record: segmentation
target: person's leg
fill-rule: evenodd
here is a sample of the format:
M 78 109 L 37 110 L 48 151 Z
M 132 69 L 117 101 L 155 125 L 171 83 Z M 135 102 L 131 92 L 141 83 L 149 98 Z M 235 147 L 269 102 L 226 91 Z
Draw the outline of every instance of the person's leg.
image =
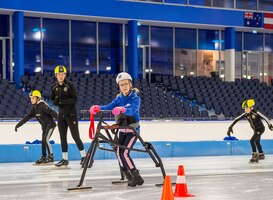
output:
M 72 116 L 74 117 L 68 117 L 67 120 L 68 125 L 73 139 L 75 142 L 80 152 L 82 158 L 80 164 L 83 164 L 86 154 L 85 152 L 83 143 L 81 139 L 80 140 L 80 136 L 78 126 L 78 121 L 77 116 Z
M 45 139 L 46 146 L 48 153 L 48 157 L 46 159 L 45 163 L 49 163 L 54 162 L 54 158 L 51 144 L 50 143 L 50 138 L 55 128 L 56 127 L 51 127 L 53 128 L 49 128 L 46 130 Z
M 67 166 L 69 164 L 68 159 L 68 155 L 67 150 L 68 152 L 67 134 L 68 125 L 65 117 L 59 115 L 58 122 L 58 126 L 60 137 L 61 144 L 62 150 L 62 155 L 63 159 L 54 166 L 60 167 L 63 166 Z
M 258 150 L 258 156 L 259 160 L 261 160 L 265 159 L 265 156 L 263 151 L 262 146 L 260 142 L 262 134 L 264 133 L 264 129 L 260 129 L 262 130 L 257 131 L 257 134 L 260 136 L 256 138 L 255 143 Z
M 256 146 L 255 141 L 258 140 L 256 139 L 260 137 L 255 131 L 251 139 L 250 140 L 251 145 L 252 149 L 252 158 L 250 159 L 250 163 L 253 163 L 258 162 L 258 155 L 256 151 Z

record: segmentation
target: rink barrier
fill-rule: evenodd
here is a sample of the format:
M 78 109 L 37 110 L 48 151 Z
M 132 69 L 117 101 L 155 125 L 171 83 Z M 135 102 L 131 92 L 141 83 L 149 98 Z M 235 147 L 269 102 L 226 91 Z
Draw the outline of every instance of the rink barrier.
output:
M 165 142 L 151 142 L 154 146 L 158 153 L 162 157 L 177 157 L 200 156 L 213 156 L 236 155 L 251 155 L 251 149 L 249 140 L 240 140 L 236 141 L 205 141 L 183 142 L 163 141 Z M 41 144 L 16 144 L 12 145 L 0 145 L 0 163 L 13 162 L 32 162 L 38 159 L 41 155 Z M 80 160 L 80 154 L 75 144 L 69 144 L 68 150 L 69 160 Z M 98 149 L 95 156 L 95 159 L 116 159 L 114 153 L 106 151 L 103 151 Z M 273 147 L 272 149 L 273 140 L 262 140 L 261 143 L 263 147 L 265 154 L 273 154 Z M 52 144 L 55 160 L 61 160 L 61 148 L 60 144 Z M 131 152 L 131 155 L 135 158 L 146 158 L 150 157 L 147 154 L 138 152 Z M 84 145 L 86 150 L 87 150 L 90 144 L 86 142 Z M 109 148 L 109 144 L 99 144 L 103 146 L 101 147 Z M 141 147 L 140 143 L 136 143 L 136 147 Z

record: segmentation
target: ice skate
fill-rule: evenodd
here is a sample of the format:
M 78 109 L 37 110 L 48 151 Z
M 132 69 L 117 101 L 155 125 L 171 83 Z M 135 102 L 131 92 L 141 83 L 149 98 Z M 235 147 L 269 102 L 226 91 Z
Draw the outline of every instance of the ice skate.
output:
M 56 164 L 54 165 L 58 168 L 68 168 L 69 161 L 67 160 L 62 159 L 61 161 L 60 161 Z
M 36 161 L 33 165 L 39 165 L 43 164 L 43 163 L 46 159 L 46 157 L 45 156 L 41 156 L 41 158 Z
M 124 178 L 126 179 L 122 178 L 118 181 L 113 181 L 112 184 L 120 184 L 127 183 L 132 180 L 132 176 L 130 171 L 128 170 L 122 170 L 123 177 L 126 177 Z
M 258 158 L 258 160 L 264 160 L 265 158 L 265 157 L 264 153 L 259 153 Z
M 257 153 L 252 153 L 252 157 L 249 162 L 250 163 L 258 163 L 259 157 Z
M 138 185 L 142 185 L 144 182 L 144 181 L 140 175 L 138 170 L 135 170 L 132 174 L 132 179 L 133 180 L 129 181 L 128 186 L 130 187 L 134 187 Z
M 44 161 L 42 164 L 45 165 L 49 165 L 53 164 L 54 160 L 54 158 L 53 154 L 50 154 Z

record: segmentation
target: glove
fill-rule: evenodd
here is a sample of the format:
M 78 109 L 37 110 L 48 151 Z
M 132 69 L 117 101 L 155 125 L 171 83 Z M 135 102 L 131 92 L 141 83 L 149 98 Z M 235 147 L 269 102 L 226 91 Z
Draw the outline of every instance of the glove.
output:
M 120 114 L 121 113 L 125 113 L 126 109 L 123 107 L 115 107 L 112 111 L 113 115 L 116 116 Z
M 231 134 L 232 132 L 233 134 L 233 128 L 231 126 L 228 128 L 227 135 L 230 136 Z
M 17 132 L 17 130 L 19 127 L 18 123 L 15 127 L 15 132 Z
M 271 131 L 273 131 L 273 125 L 271 124 L 268 126 Z
M 97 114 L 99 111 L 100 113 L 100 106 L 99 105 L 95 105 L 91 107 L 89 111 L 91 115 L 92 114 L 94 115 Z

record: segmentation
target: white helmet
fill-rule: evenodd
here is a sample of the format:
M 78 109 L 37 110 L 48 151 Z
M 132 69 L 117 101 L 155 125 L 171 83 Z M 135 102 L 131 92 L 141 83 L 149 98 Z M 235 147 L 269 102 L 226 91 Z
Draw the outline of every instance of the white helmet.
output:
M 122 72 L 118 74 L 116 78 L 116 82 L 118 85 L 119 81 L 124 80 L 128 80 L 132 81 L 132 77 L 127 73 L 126 72 Z

